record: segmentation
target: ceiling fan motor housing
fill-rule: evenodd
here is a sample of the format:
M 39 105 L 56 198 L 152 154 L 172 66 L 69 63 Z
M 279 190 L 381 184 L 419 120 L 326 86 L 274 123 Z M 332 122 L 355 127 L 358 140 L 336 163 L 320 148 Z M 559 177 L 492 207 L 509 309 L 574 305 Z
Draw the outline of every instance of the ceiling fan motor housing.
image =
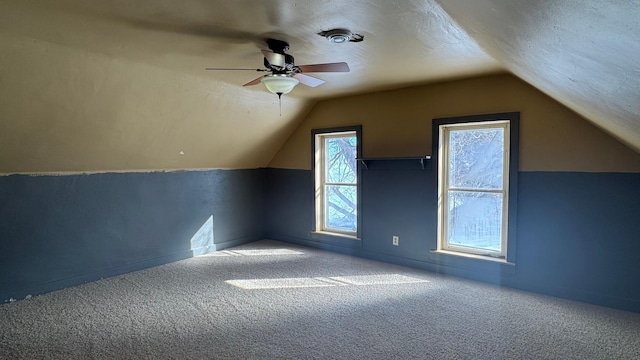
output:
M 274 51 L 273 52 L 284 56 L 284 66 L 275 65 L 268 62 L 270 61 L 265 57 L 264 62 L 265 67 L 271 70 L 277 74 L 284 74 L 293 70 L 295 65 L 294 62 L 294 58 L 292 55 L 286 54 L 290 47 L 286 41 L 274 39 L 267 39 L 267 44 L 270 50 Z
M 294 68 L 294 57 L 288 54 L 284 54 L 285 58 L 285 63 L 283 67 L 272 64 L 270 64 L 266 57 L 264 58 L 263 63 L 266 68 L 271 70 L 275 73 L 285 73 L 293 70 Z

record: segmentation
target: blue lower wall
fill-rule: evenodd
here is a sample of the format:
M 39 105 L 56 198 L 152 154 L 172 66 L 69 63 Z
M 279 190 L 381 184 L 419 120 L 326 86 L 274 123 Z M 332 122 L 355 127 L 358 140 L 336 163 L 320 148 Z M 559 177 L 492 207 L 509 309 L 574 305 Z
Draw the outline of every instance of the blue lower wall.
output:
M 571 173 L 525 172 L 520 174 L 518 217 L 518 246 L 517 253 L 518 285 L 529 289 L 640 312 L 640 174 L 604 173 Z
M 363 169 L 360 181 L 362 188 L 362 219 L 361 240 L 334 239 L 327 241 L 312 234 L 314 214 L 313 201 L 313 173 L 305 170 L 266 169 L 266 229 L 267 237 L 420 268 L 602 305 L 640 312 L 640 178 L 640 174 L 602 173 L 519 172 L 516 254 L 515 266 L 434 253 L 429 250 L 436 249 L 437 189 L 431 169 L 399 167 L 392 169 Z M 400 247 L 391 245 L 391 235 L 400 235 Z
M 186 258 L 192 256 L 191 240 L 207 223 L 209 234 L 203 238 L 211 238 L 211 224 L 213 228 L 213 238 L 207 249 L 217 249 L 262 239 L 264 235 L 264 169 L 135 173 L 117 173 L 59 176 L 36 176 L 16 175 L 0 177 L 0 302 L 13 298 L 18 299 L 98 279 Z
M 278 169 L 226 170 L 142 173 L 119 173 L 61 176 L 33 176 L 17 175 L 0 177 L 0 302 L 21 298 L 182 259 L 192 256 L 192 238 L 212 218 L 213 248 L 217 249 L 262 239 L 266 237 L 340 252 L 607 306 L 640 312 L 640 178 L 640 174 L 525 172 L 519 174 L 516 258 L 514 265 L 437 254 L 430 251 L 436 247 L 436 185 L 432 170 L 403 165 L 388 169 L 372 167 L 362 172 L 361 241 L 312 234 L 314 217 L 313 196 L 313 176 L 311 171 Z M 391 245 L 391 235 L 400 235 L 400 247 Z

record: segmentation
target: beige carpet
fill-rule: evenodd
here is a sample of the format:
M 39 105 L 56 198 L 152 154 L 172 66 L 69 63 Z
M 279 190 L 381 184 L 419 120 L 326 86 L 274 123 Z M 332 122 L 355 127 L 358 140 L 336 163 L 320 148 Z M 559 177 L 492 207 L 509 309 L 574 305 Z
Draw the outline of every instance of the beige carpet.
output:
M 626 312 L 507 289 L 397 266 L 271 241 L 263 241 L 204 256 L 104 280 L 0 306 L 0 359 L 576 359 L 640 359 L 640 314 Z

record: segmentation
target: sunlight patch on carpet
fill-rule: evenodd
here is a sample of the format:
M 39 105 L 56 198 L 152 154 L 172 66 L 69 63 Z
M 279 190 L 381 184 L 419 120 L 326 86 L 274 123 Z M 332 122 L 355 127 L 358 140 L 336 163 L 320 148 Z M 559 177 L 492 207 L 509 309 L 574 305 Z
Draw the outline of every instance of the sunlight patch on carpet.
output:
M 263 256 L 286 255 L 303 255 L 303 252 L 286 249 L 256 249 L 254 250 L 227 250 L 217 251 L 213 253 L 208 254 L 205 256 Z
M 378 275 L 342 276 L 332 277 L 283 278 L 271 279 L 255 279 L 227 280 L 226 283 L 241 288 L 250 290 L 255 289 L 301 288 L 323 287 L 342 286 L 384 285 L 388 285 L 418 283 L 427 283 L 430 281 L 397 274 L 380 274 Z

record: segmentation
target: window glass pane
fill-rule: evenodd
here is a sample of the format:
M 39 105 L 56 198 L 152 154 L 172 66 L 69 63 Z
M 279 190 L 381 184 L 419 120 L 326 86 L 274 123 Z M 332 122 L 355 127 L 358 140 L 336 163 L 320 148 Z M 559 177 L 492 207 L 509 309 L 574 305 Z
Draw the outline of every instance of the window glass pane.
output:
M 450 130 L 449 147 L 449 186 L 457 188 L 478 189 L 501 189 L 503 185 L 504 137 L 504 128 L 493 128 L 489 129 Z
M 448 245 L 453 245 L 493 251 L 501 251 L 503 198 L 502 194 L 496 193 L 465 192 L 463 191 L 449 191 L 448 214 L 447 241 Z
M 357 187 L 346 185 L 325 185 L 325 228 L 329 228 L 344 231 L 355 232 L 357 222 L 356 218 L 357 212 Z
M 325 181 L 329 183 L 339 183 L 356 184 L 357 178 L 357 169 L 356 158 L 357 154 L 356 139 L 355 135 L 350 137 L 329 138 L 325 138 Z

